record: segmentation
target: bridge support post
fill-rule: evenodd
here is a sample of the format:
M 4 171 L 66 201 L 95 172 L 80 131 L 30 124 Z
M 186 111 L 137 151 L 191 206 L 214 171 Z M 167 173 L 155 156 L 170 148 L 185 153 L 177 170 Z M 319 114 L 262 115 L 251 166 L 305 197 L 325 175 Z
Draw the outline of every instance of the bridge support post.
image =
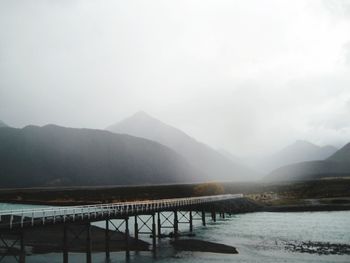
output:
M 178 235 L 178 215 L 176 209 L 174 212 L 174 236 L 177 237 Z
M 25 263 L 25 253 L 24 238 L 24 231 L 23 228 L 20 234 L 20 255 L 19 262 L 21 263 Z
M 202 211 L 202 225 L 205 226 L 206 226 L 206 220 L 205 215 L 205 211 Z
M 222 218 L 225 219 L 225 212 L 222 213 Z
M 161 238 L 161 234 L 162 236 L 161 231 L 161 225 L 160 212 L 158 212 L 157 215 L 157 226 L 158 230 L 157 228 L 158 232 L 157 230 L 158 234 L 158 238 Z
M 109 226 L 109 221 L 107 218 L 106 222 L 105 231 L 105 248 L 106 258 L 106 262 L 109 262 L 110 260 L 110 243 Z
M 92 248 L 91 237 L 91 226 L 90 221 L 87 225 L 87 227 L 86 232 L 87 230 L 86 243 L 87 247 L 86 248 L 86 261 L 87 263 L 91 263 L 92 261 L 92 256 L 91 252 Z
M 216 221 L 216 212 L 214 211 L 211 212 L 212 219 L 215 223 Z
M 152 216 L 152 248 L 153 254 L 155 257 L 156 253 L 156 228 L 155 217 L 155 213 L 153 213 Z
M 63 230 L 63 263 L 68 263 L 68 243 L 67 245 L 68 241 L 68 230 L 66 225 L 64 223 Z
M 190 210 L 189 213 L 189 223 L 190 227 L 189 228 L 190 232 L 193 232 L 193 217 L 192 210 Z
M 126 252 L 126 258 L 128 259 L 130 258 L 130 254 L 129 239 L 129 225 L 128 221 L 129 219 L 127 216 L 125 219 L 125 236 Z
M 134 231 L 135 239 L 138 240 L 139 232 L 138 223 L 137 219 L 138 217 L 139 216 L 135 215 L 134 220 Z

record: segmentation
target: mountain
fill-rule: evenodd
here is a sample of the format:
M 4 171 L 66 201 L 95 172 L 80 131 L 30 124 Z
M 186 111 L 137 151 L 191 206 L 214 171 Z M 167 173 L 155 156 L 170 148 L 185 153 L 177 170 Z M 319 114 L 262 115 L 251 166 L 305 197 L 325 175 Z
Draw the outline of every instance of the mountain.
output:
M 325 160 L 337 151 L 337 148 L 330 146 L 319 146 L 306 141 L 299 140 L 294 143 L 286 147 L 278 152 L 259 161 L 257 167 L 266 172 L 270 172 L 278 168 L 295 163 L 318 160 Z
M 7 127 L 9 127 L 7 124 L 0 120 L 0 128 Z
M 252 171 L 240 164 L 232 161 L 228 158 L 206 145 L 197 141 L 182 131 L 166 124 L 150 116 L 144 112 L 139 112 L 134 115 L 118 123 L 106 128 L 108 130 L 116 133 L 127 134 L 155 141 L 164 145 L 172 149 L 182 156 L 194 167 L 201 172 L 204 180 L 248 180 L 257 175 Z
M 116 134 L 101 130 L 65 128 L 53 125 L 48 125 L 43 127 L 29 126 L 22 129 L 8 128 L 0 129 L 0 187 L 70 186 L 87 185 L 109 185 L 113 184 L 124 185 L 174 183 L 181 183 L 197 181 L 201 180 L 199 172 L 189 165 L 185 159 L 170 149 L 158 143 L 144 139 L 126 135 Z
M 270 180 L 281 180 L 285 181 L 294 180 L 303 180 L 318 179 L 328 177 L 346 177 L 350 176 L 350 143 L 349 143 L 325 160 L 316 161 L 302 162 L 281 167 L 271 172 L 265 179 Z

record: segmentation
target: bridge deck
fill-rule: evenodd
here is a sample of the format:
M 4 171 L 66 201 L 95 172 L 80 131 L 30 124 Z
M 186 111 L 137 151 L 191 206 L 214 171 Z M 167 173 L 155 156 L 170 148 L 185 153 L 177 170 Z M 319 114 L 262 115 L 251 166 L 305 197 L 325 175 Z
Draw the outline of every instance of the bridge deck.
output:
M 242 194 L 230 195 L 222 195 L 195 197 L 183 198 L 165 199 L 144 201 L 126 202 L 93 205 L 75 206 L 55 207 L 32 209 L 12 210 L 0 211 L 0 229 L 7 230 L 22 228 L 32 227 L 40 225 L 45 225 L 78 222 L 90 222 L 99 221 L 107 219 L 122 218 L 135 215 L 148 214 L 156 212 L 186 209 L 193 209 L 197 206 L 208 204 L 216 202 L 235 199 L 244 197 Z

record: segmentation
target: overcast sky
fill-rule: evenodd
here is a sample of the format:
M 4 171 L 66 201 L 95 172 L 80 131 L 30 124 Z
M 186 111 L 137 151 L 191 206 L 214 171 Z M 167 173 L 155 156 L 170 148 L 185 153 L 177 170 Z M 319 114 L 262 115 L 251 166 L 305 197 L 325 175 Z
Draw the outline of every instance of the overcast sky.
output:
M 330 144 L 341 146 L 350 140 L 350 1 L 335 0 L 331 1 L 246 1 L 188 1 L 88 1 L 60 0 L 48 1 L 30 0 L 24 1 L 0 0 L 0 119 L 16 128 L 30 124 L 43 125 L 50 123 L 73 127 L 103 128 L 141 110 L 183 130 L 190 135 L 215 147 L 223 147 L 234 153 L 245 155 L 268 152 L 282 147 L 298 139 L 304 139 L 321 145 Z

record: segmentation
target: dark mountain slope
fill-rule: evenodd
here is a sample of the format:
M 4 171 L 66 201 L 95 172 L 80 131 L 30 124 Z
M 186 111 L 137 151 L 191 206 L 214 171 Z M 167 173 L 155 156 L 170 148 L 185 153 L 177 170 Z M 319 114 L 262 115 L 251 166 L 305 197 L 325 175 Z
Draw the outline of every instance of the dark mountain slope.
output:
M 126 135 L 121 135 L 99 130 L 65 128 L 52 125 L 41 127 L 29 126 L 22 129 L 6 128 L 0 129 L 0 187 L 26 187 L 56 185 L 62 186 L 85 185 L 96 185 L 119 184 L 124 185 L 172 183 L 178 183 L 200 181 L 200 175 L 183 158 L 167 147 L 151 141 Z
M 349 143 L 343 147 L 327 159 L 330 161 L 341 162 L 345 162 L 350 163 L 350 143 Z
M 206 145 L 197 141 L 180 130 L 171 126 L 167 125 L 143 112 L 139 112 L 129 118 L 107 128 L 109 130 L 116 133 L 127 134 L 144 138 L 158 142 L 172 149 L 185 158 L 192 165 L 204 175 L 206 180 L 249 180 L 257 176 L 254 172 L 242 165 L 234 162 L 228 158 Z

